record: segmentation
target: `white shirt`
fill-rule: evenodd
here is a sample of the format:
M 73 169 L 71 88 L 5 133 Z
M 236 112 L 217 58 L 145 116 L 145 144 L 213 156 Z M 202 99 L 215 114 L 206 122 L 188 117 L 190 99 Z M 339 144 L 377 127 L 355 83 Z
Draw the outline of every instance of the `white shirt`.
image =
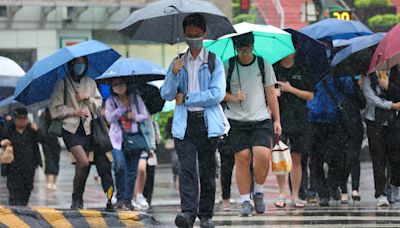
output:
M 198 76 L 199 78 L 199 71 L 201 66 L 204 62 L 205 58 L 205 54 L 204 47 L 199 54 L 196 59 L 194 59 L 189 49 L 185 55 L 185 68 L 187 69 L 188 73 L 188 93 L 196 93 L 200 92 L 200 88 L 199 81 Z M 201 107 L 189 107 L 188 110 L 191 111 L 202 111 L 205 109 Z

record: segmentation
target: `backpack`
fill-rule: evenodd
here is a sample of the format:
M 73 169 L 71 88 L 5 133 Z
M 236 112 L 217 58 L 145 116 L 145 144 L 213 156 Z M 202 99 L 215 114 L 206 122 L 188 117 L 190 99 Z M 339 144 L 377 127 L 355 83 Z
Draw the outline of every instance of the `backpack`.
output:
M 235 66 L 238 62 L 238 58 L 236 55 L 235 57 L 231 57 L 229 60 L 229 66 L 227 76 L 226 84 L 227 84 L 226 88 L 226 92 L 232 93 L 231 92 L 231 80 L 233 72 Z M 264 60 L 261 56 L 257 56 L 257 60 L 259 68 L 261 73 L 262 79 L 262 83 L 265 84 L 265 67 Z
M 213 53 L 209 51 L 208 58 L 208 62 L 207 62 L 210 73 L 212 75 L 215 69 L 215 65 L 216 55 Z M 181 53 L 180 55 L 179 53 L 179 58 L 181 58 L 187 53 Z

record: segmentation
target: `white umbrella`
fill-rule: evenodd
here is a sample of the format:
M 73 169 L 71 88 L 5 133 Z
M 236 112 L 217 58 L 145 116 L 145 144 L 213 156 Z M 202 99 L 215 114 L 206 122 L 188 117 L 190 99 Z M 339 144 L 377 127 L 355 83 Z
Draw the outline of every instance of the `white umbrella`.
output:
M 15 87 L 19 78 L 26 74 L 25 73 L 25 72 L 17 63 L 10 59 L 5 57 L 0 56 L 0 87 Z

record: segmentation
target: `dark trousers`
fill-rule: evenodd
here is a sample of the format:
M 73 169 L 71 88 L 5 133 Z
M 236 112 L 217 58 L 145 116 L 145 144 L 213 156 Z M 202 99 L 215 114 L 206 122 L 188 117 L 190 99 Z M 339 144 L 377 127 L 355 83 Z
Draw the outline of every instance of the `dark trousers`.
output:
M 336 123 L 314 123 L 314 147 L 311 153 L 311 159 L 315 175 L 317 191 L 321 199 L 329 199 L 331 197 L 335 200 L 340 200 L 340 193 L 339 188 L 344 176 L 346 156 L 345 155 L 345 145 L 347 137 L 343 131 L 341 125 Z M 324 162 L 328 164 L 329 168 L 327 178 L 325 175 Z
M 100 176 L 103 189 L 104 192 L 107 192 L 110 187 L 114 188 L 114 181 L 112 175 L 112 165 L 110 161 L 107 156 L 103 153 L 99 154 L 95 154 L 94 159 L 94 164 L 96 167 L 99 176 Z
M 231 197 L 231 186 L 233 169 L 235 164 L 235 158 L 233 153 L 229 148 L 229 146 L 225 139 L 223 142 L 219 144 L 219 149 L 221 160 L 221 179 L 220 177 L 222 192 L 222 198 L 225 199 L 230 199 Z
M 7 187 L 9 191 L 9 205 L 12 206 L 26 206 L 28 205 L 30 196 L 33 189 L 33 185 L 35 173 L 35 169 L 29 170 L 25 170 L 19 169 L 20 171 L 19 172 L 15 170 L 13 171 L 9 171 L 7 177 Z
M 367 127 L 367 134 L 369 143 L 369 147 L 370 155 L 372 160 L 374 176 L 375 192 L 375 196 L 376 198 L 382 195 L 386 195 L 385 188 L 386 183 L 388 178 L 386 174 L 386 170 L 389 166 L 387 164 L 390 158 L 389 153 L 390 155 L 389 142 L 388 137 L 389 131 L 388 127 L 383 126 L 380 124 L 370 121 L 366 121 Z
M 144 196 L 147 200 L 149 204 L 150 205 L 151 205 L 153 192 L 154 188 L 155 172 L 156 166 L 151 166 L 147 165 L 146 169 L 147 175 L 145 184 L 143 194 Z
M 348 179 L 351 173 L 352 186 L 352 190 L 356 190 L 357 191 L 359 190 L 360 180 L 360 156 L 363 137 L 362 135 L 358 135 L 360 136 L 355 136 L 351 138 L 349 138 L 348 142 L 346 145 L 346 154 L 347 152 L 345 175 L 343 181 L 342 179 L 341 189 L 342 193 L 348 193 L 347 185 Z
M 57 141 L 53 140 L 49 140 L 48 142 L 44 143 L 42 143 L 43 150 L 45 158 L 45 174 L 48 175 L 53 175 L 57 176 L 59 172 L 60 152 L 61 150 L 59 145 L 58 142 L 58 138 L 56 138 Z
M 200 218 L 211 218 L 213 215 L 215 199 L 215 193 L 216 185 L 215 181 L 216 171 L 216 162 L 215 155 L 218 144 L 218 139 L 208 139 L 207 132 L 203 116 L 196 116 L 189 112 L 187 123 L 187 127 L 185 136 L 183 140 L 175 139 L 175 146 L 180 164 L 180 186 L 179 184 L 181 203 L 181 209 L 183 213 L 189 214 L 194 221 L 197 216 Z M 199 197 L 199 188 L 198 181 L 200 178 L 200 200 Z M 197 172 L 197 159 L 198 160 L 199 178 Z

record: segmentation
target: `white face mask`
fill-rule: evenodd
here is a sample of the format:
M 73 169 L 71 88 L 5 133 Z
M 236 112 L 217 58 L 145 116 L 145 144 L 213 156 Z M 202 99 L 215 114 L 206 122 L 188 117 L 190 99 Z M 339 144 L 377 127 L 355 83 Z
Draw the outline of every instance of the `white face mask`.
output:
M 113 92 L 117 94 L 118 95 L 122 95 L 126 93 L 127 89 L 127 88 L 126 84 L 122 83 L 124 84 L 121 84 L 113 86 L 112 87 Z

